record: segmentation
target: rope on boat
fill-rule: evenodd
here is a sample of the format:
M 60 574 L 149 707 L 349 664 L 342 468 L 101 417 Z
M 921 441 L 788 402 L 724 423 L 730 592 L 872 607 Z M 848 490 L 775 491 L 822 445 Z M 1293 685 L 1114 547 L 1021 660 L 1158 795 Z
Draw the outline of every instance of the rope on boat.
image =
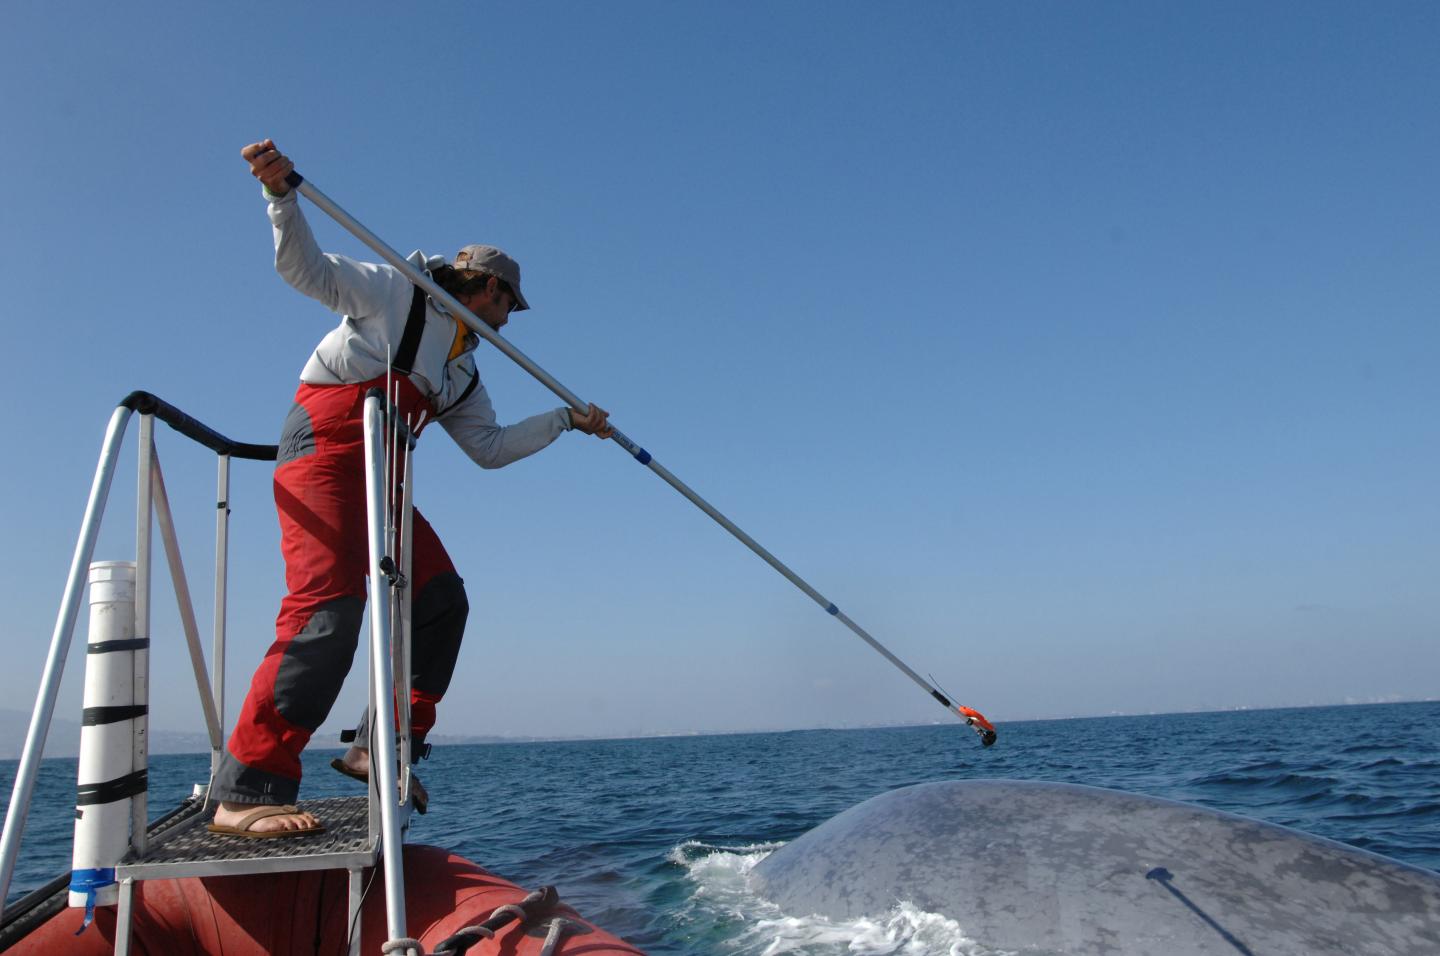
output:
M 497 930 L 512 921 L 518 921 L 522 926 L 557 903 L 559 898 L 553 887 L 542 887 L 518 904 L 507 904 L 496 908 L 482 924 L 464 927 L 437 945 L 433 953 L 427 954 L 422 943 L 417 939 L 408 937 L 393 939 L 382 944 L 381 953 L 387 956 L 459 956 L 483 940 L 494 939 Z M 556 916 L 549 921 L 548 928 L 539 956 L 552 956 L 564 936 L 577 930 L 585 930 L 584 924 Z
M 551 920 L 548 932 L 540 952 L 539 956 L 552 956 L 562 937 L 573 929 L 580 928 L 581 924 L 575 923 L 562 917 L 557 916 Z
M 438 944 L 430 956 L 459 956 L 484 939 L 494 939 L 495 931 L 516 920 L 523 924 L 551 910 L 559 901 L 559 895 L 553 886 L 543 886 L 528 895 L 517 904 L 508 904 L 498 907 L 480 924 L 463 928 Z M 407 956 L 427 956 L 421 948 L 413 952 L 397 948 L 392 952 L 403 953 Z M 394 940 L 386 944 L 414 942 L 410 940 Z M 386 953 L 391 953 L 391 949 L 381 949 Z M 552 934 L 556 931 L 552 923 Z

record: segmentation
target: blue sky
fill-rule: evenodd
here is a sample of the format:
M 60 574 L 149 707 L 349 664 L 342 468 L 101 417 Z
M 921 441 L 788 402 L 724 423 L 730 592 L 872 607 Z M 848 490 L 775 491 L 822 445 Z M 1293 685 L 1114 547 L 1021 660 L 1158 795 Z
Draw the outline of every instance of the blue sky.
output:
M 1440 241 L 1439 12 L 1432 4 L 581 4 L 301 4 L 268 21 L 251 8 L 210 4 L 13 3 L 0 42 L 6 207 L 0 223 L 0 321 L 13 350 L 8 465 L 0 475 L 2 693 L 20 709 L 33 697 L 105 422 L 119 397 L 145 387 L 239 440 L 274 442 L 305 357 L 334 319 L 275 276 L 263 203 L 237 151 L 270 135 L 317 185 L 401 251 L 494 242 L 521 260 L 532 306 L 505 334 L 913 665 L 995 719 L 1420 697 L 1440 694 L 1440 375 Z M 918 689 L 618 448 L 569 434 L 539 456 L 498 472 L 480 472 L 437 429 L 422 444 L 416 493 L 470 585 L 471 631 L 437 733 L 576 734 L 820 726 L 946 718 Z M 229 714 L 268 641 L 283 583 L 267 469 L 235 467 Z M 203 623 L 213 541 L 213 461 L 162 428 L 159 441 Z M 175 730 L 200 724 L 165 577 L 156 586 L 155 725 Z M 555 406 L 550 394 L 492 352 L 480 366 L 503 421 Z M 133 549 L 133 444 L 98 556 L 127 558 Z M 312 206 L 308 212 L 325 249 L 365 254 Z M 330 725 L 349 725 L 362 694 L 359 666 Z M 78 713 L 81 655 L 75 654 L 61 715 Z

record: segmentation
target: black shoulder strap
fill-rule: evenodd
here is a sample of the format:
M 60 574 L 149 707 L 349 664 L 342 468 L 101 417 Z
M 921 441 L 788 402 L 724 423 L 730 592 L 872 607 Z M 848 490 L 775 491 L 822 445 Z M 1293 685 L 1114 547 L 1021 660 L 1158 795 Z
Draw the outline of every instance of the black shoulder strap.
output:
M 412 372 L 425 325 L 426 307 L 426 297 L 420 286 L 415 286 L 410 309 L 401 340 L 392 362 L 392 368 L 399 373 L 408 375 Z
M 442 410 L 436 413 L 435 418 L 438 419 L 465 401 L 476 389 L 480 382 L 477 369 L 470 382 L 455 401 Z

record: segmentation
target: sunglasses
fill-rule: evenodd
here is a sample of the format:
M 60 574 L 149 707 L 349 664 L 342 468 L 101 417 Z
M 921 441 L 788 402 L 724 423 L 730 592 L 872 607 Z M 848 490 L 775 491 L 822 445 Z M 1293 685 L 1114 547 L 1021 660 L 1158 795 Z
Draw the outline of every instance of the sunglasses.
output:
M 506 281 L 497 278 L 499 290 L 509 296 L 509 303 L 508 312 L 514 312 L 518 307 L 518 298 L 513 290 Z
M 456 292 L 460 295 L 467 295 L 481 291 L 488 287 L 489 280 L 493 277 L 496 281 L 499 291 L 507 294 L 510 300 L 507 312 L 514 312 L 518 306 L 518 299 L 513 289 L 505 280 L 489 275 L 481 275 L 473 278 L 461 286 Z

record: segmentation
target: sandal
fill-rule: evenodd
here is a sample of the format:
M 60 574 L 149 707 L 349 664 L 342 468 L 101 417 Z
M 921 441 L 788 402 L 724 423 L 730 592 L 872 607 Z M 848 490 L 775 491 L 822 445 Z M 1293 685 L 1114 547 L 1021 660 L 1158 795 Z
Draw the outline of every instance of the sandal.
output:
M 291 805 L 263 805 L 242 817 L 235 826 L 222 825 L 212 822 L 207 826 L 208 832 L 254 839 L 294 837 L 324 832 L 326 827 L 318 824 L 312 827 L 266 831 L 255 831 L 249 828 L 256 822 L 267 817 L 300 813 L 298 807 Z
M 346 765 L 342 759 L 336 758 L 331 761 L 330 766 L 339 773 L 369 785 L 369 773 L 355 770 Z M 424 816 L 428 810 L 428 796 L 422 791 L 418 791 L 412 788 L 412 796 L 415 812 Z M 419 784 L 419 777 L 412 770 L 411 778 L 414 783 Z

